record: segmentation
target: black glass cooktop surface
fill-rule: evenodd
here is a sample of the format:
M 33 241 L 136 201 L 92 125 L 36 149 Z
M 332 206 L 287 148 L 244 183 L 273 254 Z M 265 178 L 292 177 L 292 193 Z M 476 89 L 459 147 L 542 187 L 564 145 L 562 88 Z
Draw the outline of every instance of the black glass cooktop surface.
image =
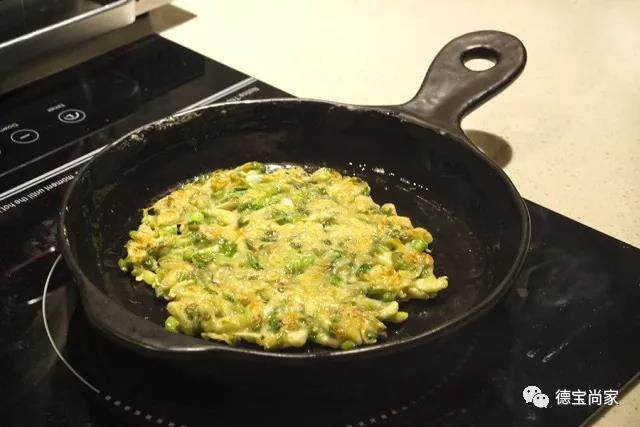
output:
M 371 378 L 353 383 L 347 374 L 343 381 L 327 384 L 318 372 L 318 381 L 282 389 L 273 384 L 222 383 L 167 369 L 161 362 L 146 360 L 111 343 L 89 325 L 79 304 L 72 279 L 56 249 L 54 221 L 63 188 L 73 178 L 79 167 L 109 141 L 143 124 L 189 106 L 234 99 L 282 97 L 285 93 L 161 38 L 153 36 L 0 98 L 0 234 L 3 244 L 0 259 L 0 424 L 22 426 L 143 426 L 258 425 L 363 426 L 580 425 L 606 404 L 602 402 L 560 404 L 555 392 L 619 391 L 638 373 L 640 361 L 640 251 L 528 201 L 534 236 L 525 269 L 505 299 L 484 318 L 421 349 L 396 356 L 385 365 L 395 376 L 371 366 Z M 523 388 L 534 385 L 550 398 L 547 408 L 524 402 Z M 290 382 L 299 376 L 314 377 L 313 367 L 292 368 Z

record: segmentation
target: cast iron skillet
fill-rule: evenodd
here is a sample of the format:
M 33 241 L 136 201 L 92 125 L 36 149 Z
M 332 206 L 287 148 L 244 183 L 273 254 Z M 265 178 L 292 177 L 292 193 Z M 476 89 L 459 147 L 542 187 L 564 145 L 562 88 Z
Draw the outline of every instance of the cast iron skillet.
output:
M 63 256 L 76 278 L 83 306 L 90 321 L 110 338 L 146 356 L 180 361 L 200 359 L 296 362 L 350 360 L 392 353 L 418 346 L 475 319 L 495 305 L 505 293 L 521 267 L 528 248 L 530 225 L 525 203 L 505 174 L 469 142 L 459 126 L 462 117 L 506 87 L 521 73 L 526 61 L 526 51 L 518 38 L 497 31 L 481 31 L 464 35 L 448 43 L 435 58 L 417 95 L 406 104 L 386 107 L 355 106 L 322 101 L 294 99 L 248 101 L 213 105 L 173 116 L 142 127 L 113 143 L 86 165 L 65 194 L 59 220 L 59 233 Z M 266 351 L 248 344 L 233 346 L 167 332 L 161 327 L 166 316 L 165 303 L 156 299 L 147 285 L 133 285 L 130 276 L 117 270 L 117 260 L 124 255 L 123 246 L 141 218 L 141 209 L 189 178 L 219 168 L 228 168 L 253 160 L 275 164 L 297 164 L 312 169 L 323 165 L 364 178 L 371 186 L 373 199 L 379 203 L 394 202 L 400 214 L 411 217 L 414 224 L 427 227 L 435 236 L 433 251 L 438 274 L 447 273 L 451 285 L 433 301 L 404 303 L 410 315 L 405 323 L 390 328 L 389 336 L 377 344 L 339 352 L 311 345 L 299 350 Z M 462 64 L 466 59 L 479 57 L 492 59 L 496 66 L 484 71 L 471 71 Z

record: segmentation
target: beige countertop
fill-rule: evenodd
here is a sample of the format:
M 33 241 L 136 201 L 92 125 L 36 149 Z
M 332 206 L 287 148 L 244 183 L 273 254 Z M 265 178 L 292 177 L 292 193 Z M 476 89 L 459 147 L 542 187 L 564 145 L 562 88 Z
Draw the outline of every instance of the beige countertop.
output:
M 503 30 L 519 37 L 528 49 L 528 64 L 523 74 L 512 86 L 464 120 L 463 129 L 488 132 L 504 139 L 513 151 L 505 170 L 525 197 L 635 246 L 640 246 L 640 22 L 640 1 L 535 1 L 525 2 L 476 0 L 443 2 L 342 0 L 306 1 L 224 1 L 178 0 L 172 4 L 197 16 L 161 32 L 168 38 L 295 95 L 358 104 L 397 104 L 408 100 L 416 92 L 432 58 L 447 41 L 466 32 L 483 29 Z M 598 421 L 597 426 L 640 426 L 640 387 L 636 387 Z
M 18 76 L 0 83 L 9 88 L 21 79 L 31 79 L 104 52 L 153 30 L 168 38 L 295 95 L 358 104 L 399 104 L 414 96 L 433 57 L 448 40 L 467 32 L 483 29 L 503 30 L 519 37 L 527 48 L 529 61 L 523 74 L 512 86 L 464 120 L 463 129 L 487 132 L 504 140 L 510 149 L 510 156 L 502 154 L 506 171 L 524 197 L 640 248 L 640 16 L 640 1 L 568 1 L 542 0 L 526 2 L 478 0 L 438 2 L 399 0 L 248 1 L 175 0 L 172 6 L 162 8 L 132 26 L 29 64 Z M 599 427 L 640 426 L 640 386 L 636 386 L 596 422 Z M 482 143 L 483 133 L 468 133 L 475 142 Z

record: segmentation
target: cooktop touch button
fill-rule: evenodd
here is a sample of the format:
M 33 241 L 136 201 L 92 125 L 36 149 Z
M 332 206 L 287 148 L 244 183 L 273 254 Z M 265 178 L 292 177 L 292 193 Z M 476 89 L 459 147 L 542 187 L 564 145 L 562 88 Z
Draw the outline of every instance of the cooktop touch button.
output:
M 32 129 L 20 129 L 15 131 L 10 134 L 10 138 L 14 143 L 19 144 L 30 144 L 38 140 L 40 136 L 38 132 Z
M 86 114 L 82 110 L 76 109 L 68 109 L 63 111 L 58 114 L 58 118 L 62 123 L 72 124 L 82 122 L 86 118 Z

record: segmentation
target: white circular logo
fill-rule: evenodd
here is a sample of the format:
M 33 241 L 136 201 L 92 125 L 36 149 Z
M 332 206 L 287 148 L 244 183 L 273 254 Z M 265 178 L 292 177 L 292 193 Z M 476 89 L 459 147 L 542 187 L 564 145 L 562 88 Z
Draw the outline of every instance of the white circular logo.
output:
M 532 402 L 535 395 L 538 394 L 542 393 L 541 389 L 539 387 L 535 386 L 528 386 L 524 388 L 523 393 L 523 397 L 526 403 L 530 403 Z
M 546 394 L 542 393 L 541 389 L 536 386 L 531 385 L 524 388 L 522 394 L 524 399 L 526 403 L 531 403 L 535 406 L 539 408 L 546 408 L 549 403 L 549 398 Z
M 549 402 L 549 397 L 545 394 L 541 393 L 537 393 L 533 398 L 533 405 L 539 408 L 545 408 L 548 406 Z

